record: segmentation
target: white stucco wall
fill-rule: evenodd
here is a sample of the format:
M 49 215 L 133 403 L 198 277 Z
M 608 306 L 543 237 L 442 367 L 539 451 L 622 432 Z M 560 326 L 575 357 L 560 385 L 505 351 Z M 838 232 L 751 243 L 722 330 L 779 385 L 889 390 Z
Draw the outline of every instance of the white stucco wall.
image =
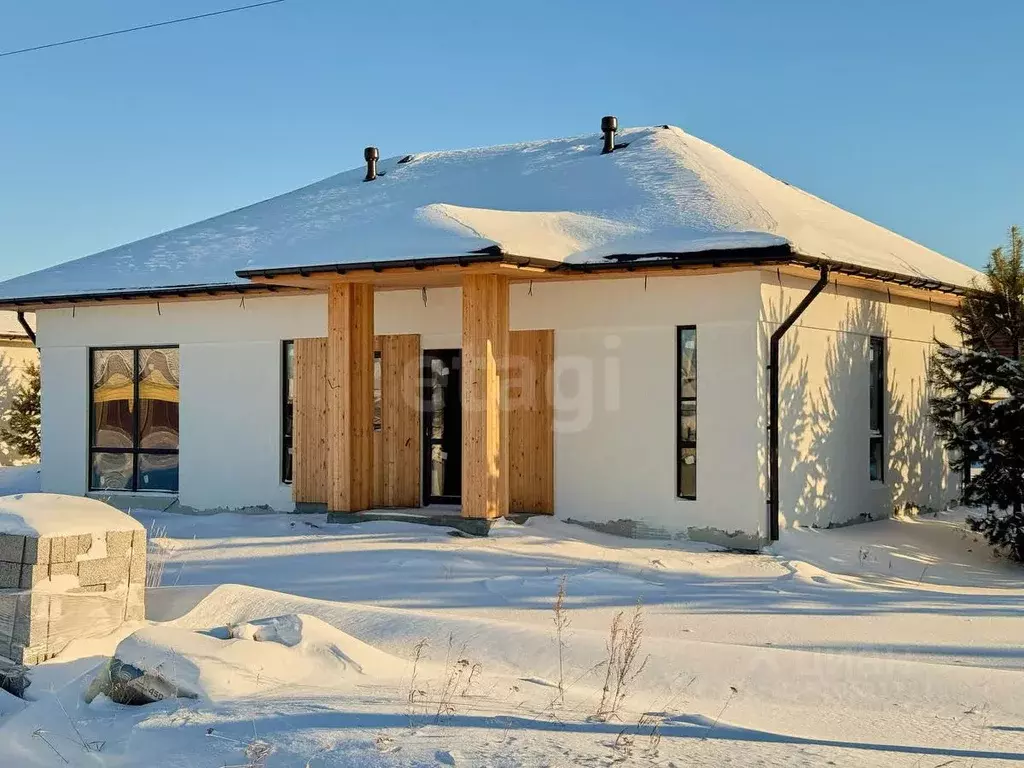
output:
M 762 506 L 756 450 L 757 411 L 756 324 L 751 305 L 759 289 L 759 274 L 750 272 L 711 276 L 665 277 L 534 285 L 532 297 L 525 286 L 514 287 L 511 314 L 513 327 L 555 328 L 556 361 L 555 420 L 556 514 L 561 517 L 600 522 L 628 519 L 671 532 L 701 537 L 710 532 L 757 532 Z M 676 326 L 697 326 L 697 500 L 681 500 L 676 497 L 676 364 Z
M 780 494 L 781 525 L 825 526 L 887 516 L 905 505 L 940 508 L 958 495 L 958 478 L 948 471 L 945 453 L 927 418 L 927 366 L 936 339 L 957 344 L 946 307 L 832 284 L 813 302 L 796 326 L 785 336 L 781 347 Z M 869 480 L 869 340 L 873 335 L 886 339 L 885 451 L 886 469 L 883 482 Z M 760 335 L 762 362 L 768 359 L 768 340 L 778 323 L 803 297 L 813 281 L 766 273 L 763 286 L 763 321 Z
M 595 523 L 631 520 L 657 530 L 713 538 L 741 530 L 749 540 L 764 536 L 766 525 L 766 349 L 774 320 L 797 303 L 811 283 L 752 271 L 707 275 L 640 278 L 518 284 L 511 288 L 510 322 L 513 329 L 555 329 L 555 495 L 557 516 Z M 176 343 L 181 353 L 180 503 L 200 509 L 267 507 L 292 510 L 290 487 L 279 483 L 281 340 L 326 335 L 326 299 L 322 294 L 170 303 L 86 307 L 38 312 L 43 371 L 43 483 L 46 490 L 84 494 L 87 485 L 88 347 Z M 886 514 L 903 502 L 939 506 L 956 492 L 924 414 L 926 365 L 932 338 L 950 334 L 946 313 L 872 293 L 830 289 L 815 302 L 783 344 L 782 522 L 824 525 Z M 461 292 L 454 288 L 407 291 L 380 292 L 375 301 L 376 333 L 419 333 L 423 349 L 461 347 Z M 676 498 L 676 326 L 697 325 L 698 389 L 698 499 L 691 501 Z M 868 337 L 874 334 L 888 338 L 887 474 L 884 485 L 868 481 Z
M 41 487 L 45 492 L 81 495 L 87 491 L 88 397 L 87 385 L 88 375 L 88 358 L 86 348 L 81 346 L 40 347 L 41 385 L 41 460 L 45 469 L 41 476 Z
M 702 536 L 707 528 L 720 541 L 718 532 L 755 534 L 763 527 L 764 509 L 758 461 L 757 326 L 761 276 L 755 272 L 683 277 L 679 276 L 573 282 L 518 284 L 511 287 L 510 322 L 511 329 L 555 329 L 555 509 L 558 517 L 597 523 L 631 520 L 665 532 Z M 420 292 L 380 292 L 375 299 L 375 330 L 379 333 L 422 333 L 422 348 L 461 348 L 461 292 L 453 288 L 428 290 L 426 304 Z M 681 500 L 676 497 L 676 326 L 697 325 L 698 389 L 698 500 Z
M 280 483 L 281 340 L 326 334 L 326 305 L 322 296 L 285 296 L 185 302 L 137 304 L 46 310 L 36 313 L 42 364 L 42 484 L 45 491 L 84 494 L 88 483 L 88 347 L 164 344 L 179 345 L 181 370 L 180 439 L 180 504 L 201 509 L 265 506 L 284 511 L 294 509 L 289 486 Z
M 554 328 L 556 363 L 555 506 L 558 516 L 600 523 L 626 519 L 673 532 L 710 528 L 725 531 L 752 531 L 763 517 L 756 449 L 758 415 L 756 353 L 759 276 L 754 273 L 616 280 L 512 286 L 510 317 L 513 329 Z M 44 359 L 44 486 L 48 489 L 84 494 L 87 481 L 87 347 L 177 343 L 181 353 L 180 503 L 200 509 L 264 506 L 291 510 L 290 489 L 278 482 L 280 458 L 280 340 L 326 334 L 326 302 L 323 296 L 289 297 L 221 300 L 161 304 L 89 307 L 39 312 L 39 337 Z M 418 291 L 378 292 L 375 302 L 376 333 L 420 333 L 423 349 L 461 347 L 461 291 L 451 288 Z M 676 499 L 676 325 L 698 325 L 698 500 Z

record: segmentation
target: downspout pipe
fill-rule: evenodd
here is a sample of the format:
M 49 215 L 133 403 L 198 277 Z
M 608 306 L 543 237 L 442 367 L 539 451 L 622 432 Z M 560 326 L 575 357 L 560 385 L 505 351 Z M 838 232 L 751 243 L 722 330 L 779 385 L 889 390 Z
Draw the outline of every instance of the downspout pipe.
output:
M 16 314 L 19 323 L 34 346 L 36 345 L 36 336 L 35 332 L 27 322 L 24 311 L 19 310 Z
M 768 368 L 769 378 L 769 476 L 768 521 L 770 541 L 777 541 L 779 537 L 780 520 L 779 505 L 779 488 L 780 466 L 779 450 L 780 374 L 779 350 L 781 340 L 819 294 L 827 287 L 829 280 L 829 267 L 822 264 L 818 280 L 804 297 L 773 333 L 770 339 L 769 362 Z

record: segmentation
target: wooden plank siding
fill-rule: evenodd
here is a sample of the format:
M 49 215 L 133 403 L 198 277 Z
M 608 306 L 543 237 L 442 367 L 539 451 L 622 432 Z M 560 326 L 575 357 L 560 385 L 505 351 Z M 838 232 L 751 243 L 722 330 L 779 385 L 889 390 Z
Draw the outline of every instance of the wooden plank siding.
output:
M 553 330 L 510 331 L 509 342 L 509 511 L 515 513 L 533 513 L 554 514 L 553 385 L 554 335 Z
M 420 426 L 421 392 L 420 388 L 421 366 L 420 336 L 416 334 L 376 336 L 375 345 L 381 356 L 381 429 L 375 433 L 374 507 L 420 507 L 421 455 L 421 433 Z
M 373 507 L 416 507 L 420 505 L 421 456 L 420 451 L 420 338 L 415 334 L 374 336 L 374 350 L 381 353 L 382 383 L 381 430 L 373 432 Z M 298 503 L 328 503 L 327 427 L 327 337 L 295 339 L 295 370 L 293 499 Z
M 325 503 L 327 499 L 327 388 L 326 381 L 327 359 L 327 338 L 303 338 L 295 340 L 295 388 L 293 410 L 293 500 L 298 503 Z

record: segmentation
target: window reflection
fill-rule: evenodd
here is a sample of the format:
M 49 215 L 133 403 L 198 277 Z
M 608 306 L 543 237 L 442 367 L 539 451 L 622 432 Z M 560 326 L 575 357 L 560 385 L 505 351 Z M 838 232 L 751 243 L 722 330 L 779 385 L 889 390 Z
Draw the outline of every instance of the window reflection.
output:
M 156 490 L 176 492 L 178 487 L 179 409 L 180 376 L 179 371 L 179 349 L 169 348 L 98 349 L 92 350 L 91 369 L 91 488 L 95 490 Z

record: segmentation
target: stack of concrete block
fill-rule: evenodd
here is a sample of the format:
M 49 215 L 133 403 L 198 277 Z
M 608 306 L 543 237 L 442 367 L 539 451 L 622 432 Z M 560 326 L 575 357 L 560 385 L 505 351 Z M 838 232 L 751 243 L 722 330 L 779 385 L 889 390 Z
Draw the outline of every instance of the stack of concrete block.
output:
M 39 532 L 0 533 L 0 655 L 20 664 L 34 664 L 55 656 L 74 638 L 104 635 L 127 621 L 143 620 L 145 613 L 146 554 L 146 531 L 139 523 L 109 507 L 126 522 L 113 519 L 113 529 L 61 535 L 48 530 Z M 0 522 L 2 517 L 4 499 L 0 499 Z

